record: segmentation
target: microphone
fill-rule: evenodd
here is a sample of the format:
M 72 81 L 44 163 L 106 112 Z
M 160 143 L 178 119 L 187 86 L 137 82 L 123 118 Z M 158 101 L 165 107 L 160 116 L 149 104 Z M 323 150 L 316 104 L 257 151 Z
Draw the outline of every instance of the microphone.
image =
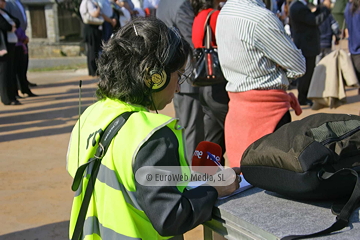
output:
M 220 162 L 222 155 L 222 150 L 221 146 L 215 143 L 207 141 L 201 141 L 197 146 L 194 152 L 192 159 L 191 167 L 193 171 L 197 172 L 206 173 L 210 175 L 214 175 L 220 167 L 221 171 L 223 168 L 220 163 Z

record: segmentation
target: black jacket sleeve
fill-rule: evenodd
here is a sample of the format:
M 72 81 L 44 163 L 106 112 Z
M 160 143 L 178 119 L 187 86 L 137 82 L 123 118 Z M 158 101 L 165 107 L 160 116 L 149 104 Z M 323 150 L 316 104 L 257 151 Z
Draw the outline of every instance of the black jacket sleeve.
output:
M 190 45 L 193 49 L 192 36 L 192 27 L 194 19 L 194 13 L 192 9 L 191 5 L 189 1 L 184 1 L 182 5 L 180 7 L 177 13 L 175 20 L 175 24 L 184 38 Z
M 20 25 L 20 23 L 19 19 L 10 14 L 7 10 L 2 9 L 2 11 L 6 12 L 15 23 L 17 29 Z M 12 26 L 10 29 L 11 30 L 6 30 L 9 31 L 13 30 L 12 29 Z M 5 19 L 4 20 L 7 22 Z M 9 25 L 11 26 L 10 23 Z
M 318 26 L 327 18 L 330 13 L 329 9 L 325 7 L 317 7 L 317 9 L 313 14 L 310 9 L 302 3 L 298 2 L 295 2 L 293 7 L 290 7 L 290 15 L 293 20 L 297 22 L 302 22 L 300 23 L 312 26 Z
M 170 236 L 182 234 L 204 222 L 211 219 L 212 210 L 218 196 L 215 188 L 208 186 L 202 186 L 188 191 L 186 190 L 182 193 L 174 186 L 144 186 L 136 182 L 138 202 L 150 220 L 152 224 L 161 236 Z M 164 127 L 156 132 L 142 147 L 137 154 L 133 168 L 134 173 L 143 166 L 179 166 L 179 161 L 178 148 L 179 144 L 175 135 L 168 127 Z
M 9 24 L 7 20 L 1 15 L 0 16 L 0 30 L 7 32 L 12 30 L 12 28 L 11 24 Z

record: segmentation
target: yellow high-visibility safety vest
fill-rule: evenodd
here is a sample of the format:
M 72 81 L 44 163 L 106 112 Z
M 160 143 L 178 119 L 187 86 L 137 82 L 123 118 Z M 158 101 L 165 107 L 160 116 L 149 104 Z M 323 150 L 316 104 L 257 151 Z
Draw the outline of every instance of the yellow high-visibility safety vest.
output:
M 188 166 L 185 156 L 182 131 L 177 124 L 177 120 L 161 114 L 150 113 L 145 108 L 128 104 L 117 100 L 106 99 L 97 102 L 86 109 L 80 119 L 80 143 L 78 139 L 78 132 L 79 122 L 77 122 L 72 132 L 67 155 L 67 170 L 73 178 L 78 167 L 94 156 L 98 144 L 100 132 L 104 131 L 111 121 L 124 112 L 135 111 L 120 130 L 111 143 L 101 163 L 93 193 L 85 220 L 83 231 L 84 239 L 152 239 L 167 239 L 172 236 L 163 237 L 159 235 L 142 209 L 137 202 L 135 180 L 133 172 L 133 163 L 140 148 L 156 131 L 166 126 L 172 130 L 178 139 L 180 166 Z M 69 233 L 71 239 L 87 184 L 89 178 L 83 178 L 82 184 L 75 194 L 71 214 Z M 183 192 L 184 187 L 178 187 L 179 191 Z

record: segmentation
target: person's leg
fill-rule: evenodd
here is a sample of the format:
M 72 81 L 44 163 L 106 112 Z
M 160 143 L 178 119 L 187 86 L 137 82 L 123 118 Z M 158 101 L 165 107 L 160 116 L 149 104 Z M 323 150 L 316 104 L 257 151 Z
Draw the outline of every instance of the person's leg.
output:
M 312 56 L 314 57 L 305 57 L 306 61 L 306 71 L 304 75 L 297 80 L 298 84 L 298 100 L 301 106 L 302 105 L 307 105 L 312 102 L 307 98 L 307 96 L 308 92 L 315 66 L 316 56 Z
M 222 151 L 221 164 L 224 165 L 225 163 L 223 156 L 226 151 L 224 135 L 224 124 L 221 125 L 216 119 L 216 116 L 212 113 L 214 112 L 210 111 L 204 110 L 205 115 L 204 116 L 204 140 L 218 144 L 221 147 Z
M 356 75 L 358 79 L 359 82 L 360 80 L 360 54 L 355 54 L 357 55 L 351 54 L 351 58 L 356 74 Z
M 12 99 L 10 99 L 8 94 L 8 90 L 7 71 L 7 65 L 8 65 L 6 61 L 0 61 L 0 92 L 1 102 L 6 105 L 12 103 L 10 102 L 14 100 Z
M 101 43 L 102 31 L 98 29 L 98 26 L 91 25 L 85 24 L 84 27 L 84 37 L 86 45 L 87 59 L 88 72 L 90 76 L 96 76 L 97 74 L 97 70 L 96 59 L 98 58 L 100 50 Z
M 16 99 L 15 96 L 17 95 L 15 94 L 17 91 L 17 86 L 16 79 L 14 75 L 15 71 L 14 66 L 15 68 L 15 44 L 8 44 L 8 55 L 9 59 L 8 60 L 8 75 L 7 75 L 9 79 L 9 91 L 13 91 L 12 98 Z M 12 50 L 9 50 L 10 49 Z
M 38 85 L 35 83 L 31 83 L 33 82 L 28 81 L 27 74 L 29 63 L 29 56 L 28 52 L 29 52 L 28 44 L 24 45 L 26 46 L 27 52 L 28 53 L 24 54 L 25 60 L 25 64 L 26 64 L 25 68 L 26 80 L 28 84 L 28 86 L 34 87 Z
M 96 61 L 99 55 L 100 49 L 100 42 L 101 42 L 100 38 L 98 39 L 93 39 L 94 41 L 88 43 L 88 50 L 87 55 L 88 53 L 88 60 L 87 58 L 88 64 L 89 75 L 93 76 L 97 76 L 97 68 Z
M 108 22 L 104 21 L 103 25 L 101 26 L 103 26 L 102 35 L 102 40 L 106 43 L 110 38 L 113 32 L 113 28 L 111 24 Z
M 24 53 L 25 61 L 25 66 L 26 64 L 25 69 L 27 73 L 28 70 L 29 61 L 29 57 L 28 50 L 29 52 L 28 47 L 28 46 L 26 43 L 25 47 L 26 45 L 27 52 L 25 55 Z
M 15 103 L 17 105 L 21 103 L 16 99 L 16 84 L 15 79 L 13 74 L 14 72 L 14 68 L 15 48 L 15 44 L 11 43 L 9 43 L 7 47 L 8 52 L 6 56 L 6 69 L 1 69 L 3 70 L 1 75 L 5 79 L 1 80 L 3 82 L 2 87 L 4 87 L 1 98 L 3 103 L 7 105 Z
M 95 65 L 96 54 L 94 46 L 88 42 L 86 43 L 87 47 L 87 58 L 88 74 L 91 76 L 95 76 L 96 70 L 96 63 Z
M 224 128 L 225 118 L 228 111 L 228 102 L 229 100 L 228 95 L 225 89 L 225 84 L 218 85 L 210 86 L 200 88 L 200 101 L 203 106 L 204 115 L 204 127 L 205 141 L 208 141 L 216 143 L 220 145 L 224 154 L 226 151 L 224 133 Z M 224 159 L 222 159 L 222 164 L 224 164 Z
M 194 153 L 196 147 L 200 142 L 204 140 L 204 125 L 203 121 L 204 115 L 201 104 L 200 105 L 199 97 L 198 93 L 176 93 L 173 100 L 175 110 L 176 118 L 179 118 L 179 124 L 185 128 L 184 135 L 185 135 L 186 151 L 188 160 L 190 161 Z
M 27 61 L 26 57 L 24 53 L 24 50 L 22 46 L 16 46 L 15 49 L 15 62 L 16 64 L 14 68 L 14 77 L 19 84 L 20 91 L 24 94 L 28 94 L 30 96 L 35 96 L 30 90 L 28 82 L 26 78 Z
M 16 97 L 20 98 L 19 93 L 19 89 L 20 91 L 23 87 L 19 80 L 17 76 L 18 75 L 18 71 L 20 70 L 22 66 L 20 65 L 22 64 L 21 60 L 22 56 L 19 54 L 18 50 L 18 46 L 15 46 L 14 62 L 13 73 L 13 82 L 15 83 L 15 87 L 14 89 L 15 93 L 14 93 Z M 28 82 L 24 83 L 28 86 Z

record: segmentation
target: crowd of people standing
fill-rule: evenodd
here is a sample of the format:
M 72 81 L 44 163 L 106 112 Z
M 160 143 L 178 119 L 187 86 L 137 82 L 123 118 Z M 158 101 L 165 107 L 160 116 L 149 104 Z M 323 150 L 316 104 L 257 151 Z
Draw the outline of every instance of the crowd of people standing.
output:
M 103 42 L 106 43 L 110 38 L 112 34 L 125 25 L 132 19 L 139 17 L 143 17 L 150 16 L 157 7 L 158 0 L 147 0 L 143 1 L 133 0 L 81 0 L 80 13 L 82 17 L 87 13 L 96 18 L 101 18 L 105 21 L 100 25 L 96 24 L 84 24 L 83 33 L 86 45 L 88 73 L 91 76 L 97 76 L 97 69 L 96 60 L 101 52 L 102 51 L 101 47 Z
M 30 88 L 37 85 L 27 81 L 27 72 L 29 59 L 28 50 L 28 45 L 29 39 L 26 35 L 25 32 L 27 28 L 27 19 L 24 7 L 20 1 L 21 0 L 0 0 L 0 78 L 0 92 L 1 102 L 5 105 L 21 105 L 21 103 L 18 99 L 26 96 L 29 97 L 36 97 L 37 95 L 32 92 Z M 22 96 L 18 93 L 21 92 Z

